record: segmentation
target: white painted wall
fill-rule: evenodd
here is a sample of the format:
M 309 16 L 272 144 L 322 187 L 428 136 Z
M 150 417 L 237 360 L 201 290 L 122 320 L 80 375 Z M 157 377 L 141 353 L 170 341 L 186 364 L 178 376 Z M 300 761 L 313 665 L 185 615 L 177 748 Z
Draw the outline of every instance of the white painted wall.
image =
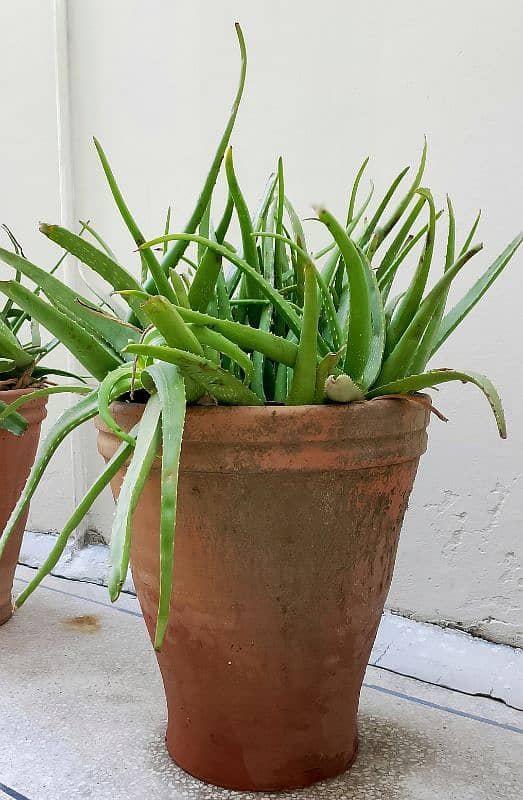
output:
M 341 213 L 354 170 L 366 154 L 372 157 L 371 172 L 379 188 L 384 187 L 398 168 L 417 159 L 424 132 L 429 138 L 430 152 L 427 179 L 441 205 L 446 190 L 452 195 L 462 234 L 480 206 L 483 210 L 482 234 L 487 248 L 468 271 L 475 276 L 522 226 L 523 116 L 521 105 L 523 6 L 515 0 L 498 3 L 412 0 L 358 4 L 335 1 L 289 3 L 267 0 L 263 4 L 224 0 L 219 3 L 118 0 L 69 0 L 69 39 L 75 215 L 90 217 L 127 264 L 137 263 L 132 244 L 113 207 L 89 138 L 95 133 L 105 145 L 127 199 L 147 234 L 160 233 L 167 204 L 173 204 L 175 224 L 184 222 L 199 190 L 235 89 L 238 61 L 232 24 L 241 20 L 249 47 L 248 86 L 233 139 L 238 172 L 249 201 L 254 202 L 279 153 L 285 155 L 288 190 L 305 217 L 312 202 L 323 201 Z M 435 404 L 451 418 L 449 423 L 432 422 L 430 449 L 422 464 L 405 526 L 389 606 L 415 618 L 457 625 L 502 642 L 523 644 L 521 542 L 523 517 L 521 452 L 523 447 L 522 379 L 519 336 L 522 253 L 437 359 L 438 364 L 486 371 L 503 393 L 509 424 L 509 441 L 499 441 L 486 402 L 474 389 L 452 385 L 441 389 Z M 4 110 L 26 90 L 28 103 L 18 104 L 9 129 L 1 131 L 3 153 L 12 148 L 7 185 L 23 229 L 44 215 L 57 217 L 56 155 L 41 157 L 46 128 L 53 151 L 52 49 L 49 45 L 49 3 L 22 3 L 1 14 L 13 19 L 26 36 L 27 14 L 20 20 L 22 6 L 39 8 L 33 21 L 36 52 L 13 46 L 2 94 Z M 65 502 L 40 495 L 32 506 L 31 525 L 38 530 L 58 526 L 64 517 Z M 107 497 L 90 516 L 89 526 L 107 536 L 112 509 Z M 98 466 L 89 429 L 82 437 L 91 476 Z M 65 486 L 72 467 L 65 454 L 56 466 Z M 27 175 L 39 188 L 27 202 Z

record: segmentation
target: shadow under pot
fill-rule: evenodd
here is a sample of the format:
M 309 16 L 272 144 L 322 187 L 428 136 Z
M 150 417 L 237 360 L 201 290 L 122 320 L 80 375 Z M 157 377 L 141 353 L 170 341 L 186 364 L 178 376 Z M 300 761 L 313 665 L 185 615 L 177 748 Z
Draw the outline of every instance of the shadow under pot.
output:
M 326 406 L 190 407 L 187 412 L 180 468 L 171 613 L 163 646 L 157 654 L 168 704 L 167 748 L 174 761 L 190 774 L 212 784 L 240 790 L 282 790 L 305 786 L 343 773 L 357 756 L 357 701 L 391 580 L 400 530 L 420 458 L 426 447 L 429 410 L 423 397 Z M 133 577 L 149 634 L 154 637 L 159 591 L 160 458 L 148 477 L 134 515 L 131 557 Z M 143 406 L 115 402 L 111 411 L 121 427 L 129 431 L 141 417 Z M 120 442 L 98 419 L 98 449 L 107 462 Z M 125 468 L 112 481 L 113 496 L 118 496 Z

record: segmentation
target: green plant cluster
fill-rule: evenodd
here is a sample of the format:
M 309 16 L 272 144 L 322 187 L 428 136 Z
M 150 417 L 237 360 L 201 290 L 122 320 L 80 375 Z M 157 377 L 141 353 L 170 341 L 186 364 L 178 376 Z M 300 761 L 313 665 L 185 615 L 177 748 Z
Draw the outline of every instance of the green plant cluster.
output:
M 44 344 L 41 339 L 40 328 L 36 319 L 32 319 L 28 313 L 14 303 L 11 297 L 7 298 L 0 312 L 0 391 L 19 390 L 42 387 L 42 394 L 48 394 L 49 390 L 43 388 L 49 383 L 48 379 L 50 375 L 76 377 L 63 370 L 44 366 L 41 362 L 59 343 L 58 339 L 53 339 Z M 0 400 L 0 428 L 19 436 L 27 429 L 27 420 L 11 406 Z M 24 258 L 23 249 L 9 228 L 5 224 L 1 226 L 9 238 L 16 258 Z M 14 283 L 21 284 L 22 274 L 16 268 Z M 51 271 L 55 272 L 63 261 L 63 256 Z M 24 343 L 25 338 L 29 339 Z
M 519 234 L 449 311 L 447 301 L 451 283 L 482 248 L 473 242 L 479 218 L 458 244 L 452 203 L 447 201 L 444 264 L 435 265 L 435 242 L 439 217 L 431 192 L 422 186 L 426 157 L 426 144 L 414 177 L 402 192 L 407 169 L 401 170 L 377 204 L 373 203 L 373 188 L 361 198 L 360 186 L 368 158 L 358 170 L 349 195 L 346 215 L 341 221 L 324 207 L 315 208 L 315 220 L 326 232 L 324 249 L 311 254 L 301 221 L 287 195 L 281 158 L 254 213 L 249 210 L 238 180 L 229 143 L 245 82 L 246 56 L 242 32 L 237 28 L 242 63 L 239 86 L 226 126 L 195 208 L 183 231 L 170 234 L 170 211 L 162 235 L 147 241 L 126 204 L 100 143 L 95 143 L 114 200 L 141 256 L 141 280 L 123 266 L 96 233 L 96 244 L 57 225 L 41 225 L 42 233 L 103 279 L 128 307 L 122 316 L 69 288 L 59 279 L 16 253 L 0 250 L 0 258 L 40 288 L 37 294 L 16 280 L 0 283 L 0 290 L 69 349 L 97 383 L 94 389 L 83 386 L 59 387 L 86 395 L 60 417 L 48 434 L 23 493 L 0 542 L 1 552 L 58 445 L 79 425 L 99 414 L 122 444 L 87 493 L 59 535 L 53 551 L 16 603 L 20 606 L 58 560 L 72 532 L 104 488 L 125 463 L 129 462 L 118 500 L 111 540 L 109 591 L 113 601 L 119 596 L 129 565 L 133 513 L 152 464 L 162 447 L 160 556 L 161 582 L 155 647 L 161 646 L 167 623 L 172 585 L 178 467 L 187 405 L 210 402 L 235 405 L 290 404 L 365 401 L 384 396 L 413 393 L 449 381 L 472 382 L 484 392 L 495 415 L 501 437 L 506 435 L 503 411 L 496 390 L 486 378 L 475 373 L 446 369 L 426 369 L 427 363 L 485 293 L 523 241 Z M 118 399 L 146 402 L 141 422 L 130 432 L 122 430 L 111 414 L 111 403 Z M 406 290 L 394 293 L 396 279 L 419 243 L 419 257 Z M 228 194 L 222 214 L 214 218 L 213 193 L 223 165 Z M 227 238 L 233 216 L 238 222 L 241 242 L 234 247 Z

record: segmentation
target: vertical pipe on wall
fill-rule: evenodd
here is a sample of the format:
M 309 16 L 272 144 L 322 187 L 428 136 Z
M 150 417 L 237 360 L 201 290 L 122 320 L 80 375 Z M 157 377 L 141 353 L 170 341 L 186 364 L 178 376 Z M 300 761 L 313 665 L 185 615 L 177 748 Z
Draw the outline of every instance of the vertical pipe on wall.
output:
M 61 224 L 68 229 L 75 226 L 74 170 L 72 140 L 69 41 L 68 10 L 68 0 L 53 0 L 54 29 L 55 77 L 56 101 L 58 161 Z M 75 508 L 87 488 L 87 467 L 84 452 L 82 430 L 77 430 L 68 438 L 73 497 L 72 502 Z M 63 270 L 66 283 L 73 288 L 78 285 L 78 272 L 71 256 L 64 260 Z M 76 543 L 81 546 L 88 526 L 85 519 L 76 533 Z M 78 364 L 72 355 L 67 353 L 68 370 L 78 371 Z M 71 402 L 76 402 L 74 395 Z

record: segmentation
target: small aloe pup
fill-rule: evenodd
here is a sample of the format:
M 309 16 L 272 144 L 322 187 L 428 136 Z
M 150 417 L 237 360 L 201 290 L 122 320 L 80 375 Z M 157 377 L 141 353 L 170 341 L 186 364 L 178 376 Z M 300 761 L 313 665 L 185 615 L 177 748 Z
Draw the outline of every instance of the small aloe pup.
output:
M 142 603 L 145 610 L 154 594 L 154 613 L 145 612 L 167 686 L 175 680 L 165 663 L 174 641 L 180 660 L 178 694 L 190 679 L 217 681 L 201 721 L 205 746 L 194 744 L 195 752 L 215 747 L 210 763 L 230 763 L 219 755 L 220 736 L 211 737 L 204 724 L 222 698 L 236 708 L 227 672 L 248 710 L 241 718 L 261 722 L 244 736 L 257 739 L 269 773 L 279 747 L 265 751 L 272 740 L 254 710 L 258 701 L 268 709 L 281 701 L 269 688 L 257 696 L 233 667 L 242 648 L 231 632 L 242 625 L 239 608 L 246 602 L 248 622 L 262 640 L 270 625 L 266 618 L 258 626 L 257 604 L 265 610 L 281 587 L 307 586 L 316 566 L 325 576 L 325 586 L 337 585 L 340 564 L 348 566 L 335 606 L 344 618 L 333 623 L 333 609 L 313 615 L 330 593 L 303 602 L 303 591 L 289 600 L 298 620 L 310 612 L 315 637 L 351 628 L 357 602 L 380 613 L 390 580 L 391 555 L 424 442 L 427 400 L 416 393 L 449 381 L 472 382 L 484 393 L 493 411 L 501 437 L 507 434 L 498 392 L 483 375 L 461 370 L 428 368 L 428 364 L 506 266 L 523 241 L 518 234 L 450 310 L 446 305 L 451 284 L 483 246 L 474 242 L 479 216 L 463 239 L 458 239 L 452 203 L 447 199 L 444 263 L 436 263 L 435 244 L 443 223 L 430 190 L 423 185 L 426 145 L 411 181 L 402 189 L 408 169 L 400 170 L 379 202 L 359 189 L 368 159 L 357 170 L 342 220 L 324 206 L 316 208 L 315 220 L 325 232 L 325 246 L 314 254 L 308 246 L 304 227 L 287 195 L 282 158 L 268 180 L 257 208 L 251 211 L 242 192 L 229 143 L 245 83 L 246 55 L 242 32 L 237 25 L 241 62 L 239 85 L 227 123 L 191 217 L 181 231 L 171 234 L 170 210 L 162 234 L 148 241 L 127 206 L 100 142 L 94 142 L 111 192 L 141 261 L 141 277 L 124 267 L 98 235 L 97 245 L 57 225 L 42 224 L 41 232 L 107 282 L 112 292 L 98 304 L 65 286 L 60 280 L 20 256 L 0 249 L 0 258 L 39 287 L 46 300 L 12 281 L 0 282 L 0 290 L 65 344 L 98 384 L 59 418 L 46 438 L 22 496 L 0 540 L 1 554 L 57 446 L 77 427 L 98 414 L 103 431 L 118 444 L 106 456 L 106 465 L 61 531 L 52 552 L 16 602 L 19 607 L 56 564 L 69 537 L 103 489 L 111 482 L 118 496 L 110 546 L 109 591 L 112 601 L 118 598 L 129 568 L 135 513 L 159 474 L 159 522 L 153 563 L 159 565 L 157 595 L 148 572 Z M 195 436 L 213 416 L 234 439 L 234 413 L 248 432 L 248 443 L 258 459 L 259 480 L 251 484 L 253 465 L 243 473 L 234 460 L 212 472 L 203 488 L 177 498 L 183 434 Z M 272 477 L 260 452 L 274 446 L 279 430 L 296 430 L 296 448 L 285 438 L 285 453 L 294 452 L 296 464 L 320 436 L 323 419 L 339 434 L 328 452 L 337 452 L 335 461 L 317 473 L 317 485 L 327 489 L 314 501 L 315 483 L 304 477 L 303 503 L 297 504 L 287 482 Z M 178 749 L 199 733 L 168 731 L 168 746 L 179 764 L 211 781 L 237 788 L 284 788 L 338 773 L 354 755 L 355 741 L 331 745 L 343 758 L 295 774 L 252 781 L 206 770 L 192 763 L 193 754 Z M 272 562 L 257 537 L 237 524 L 237 503 L 271 485 L 253 515 L 269 518 L 273 501 L 292 532 L 283 537 L 281 523 L 267 524 L 267 536 L 275 550 L 303 534 L 281 556 L 292 555 L 289 563 Z M 181 529 L 180 554 L 185 560 L 189 543 L 201 540 L 199 582 L 209 569 L 209 587 L 180 590 L 184 601 L 173 616 L 177 505 L 193 509 Z M 249 556 L 226 587 L 232 599 L 249 569 L 254 583 L 276 569 L 257 594 L 224 606 L 223 617 L 211 610 L 215 588 L 246 551 Z M 234 497 L 218 523 L 204 497 L 231 471 L 236 479 L 225 488 Z M 219 647 L 208 663 L 197 661 L 184 673 L 184 642 L 200 642 L 202 659 L 229 633 L 227 661 Z M 298 723 L 293 733 L 280 725 L 281 749 L 301 765 L 296 730 L 324 728 Z M 371 462 L 360 459 L 357 434 L 369 419 L 376 434 Z M 272 664 L 271 642 L 245 669 L 260 688 L 272 670 L 259 673 L 256 664 Z M 363 657 L 372 637 L 350 650 L 328 655 L 337 663 Z M 124 427 L 116 399 L 138 409 L 131 429 Z M 217 212 L 212 193 L 220 176 L 228 191 L 226 205 Z M 388 451 L 379 458 L 379 444 L 388 437 L 402 444 L 396 462 Z M 212 632 L 184 634 L 195 619 L 212 621 Z M 357 584 L 380 552 L 381 579 L 371 571 L 366 585 Z M 410 268 L 414 267 L 406 290 L 395 294 L 396 277 Z M 343 703 L 355 715 L 359 677 Z M 340 549 L 353 542 L 354 551 L 324 556 L 337 536 Z M 273 610 L 272 625 L 281 633 L 292 623 Z M 234 246 L 227 236 L 234 216 L 239 226 L 239 242 Z M 313 558 L 294 579 L 292 559 Z M 225 546 L 224 564 L 202 564 Z M 205 537 L 214 524 L 223 538 L 207 542 Z M 372 525 L 362 510 L 367 496 L 372 502 Z M 127 306 L 125 314 L 112 309 L 117 294 Z M 339 518 L 347 519 L 347 537 L 339 537 Z M 279 466 L 283 476 L 295 468 L 284 459 Z M 183 616 L 192 603 L 201 603 L 188 620 Z M 336 506 L 345 498 L 355 498 L 352 507 Z M 263 428 L 264 437 L 254 448 L 255 433 Z M 357 532 L 367 524 L 366 546 Z M 374 496 L 367 483 L 378 474 Z M 290 643 L 275 638 L 277 652 Z M 219 708 L 216 725 L 230 712 Z M 297 509 L 292 518 L 285 518 L 288 506 Z M 191 573 L 193 561 L 184 560 L 184 569 Z M 295 689 L 303 707 L 303 686 Z M 226 662 L 224 674 L 212 672 Z M 240 406 L 230 413 L 219 406 Z M 312 454 L 303 475 L 319 454 Z M 189 472 L 200 475 L 198 463 Z M 322 541 L 311 538 L 318 529 Z

